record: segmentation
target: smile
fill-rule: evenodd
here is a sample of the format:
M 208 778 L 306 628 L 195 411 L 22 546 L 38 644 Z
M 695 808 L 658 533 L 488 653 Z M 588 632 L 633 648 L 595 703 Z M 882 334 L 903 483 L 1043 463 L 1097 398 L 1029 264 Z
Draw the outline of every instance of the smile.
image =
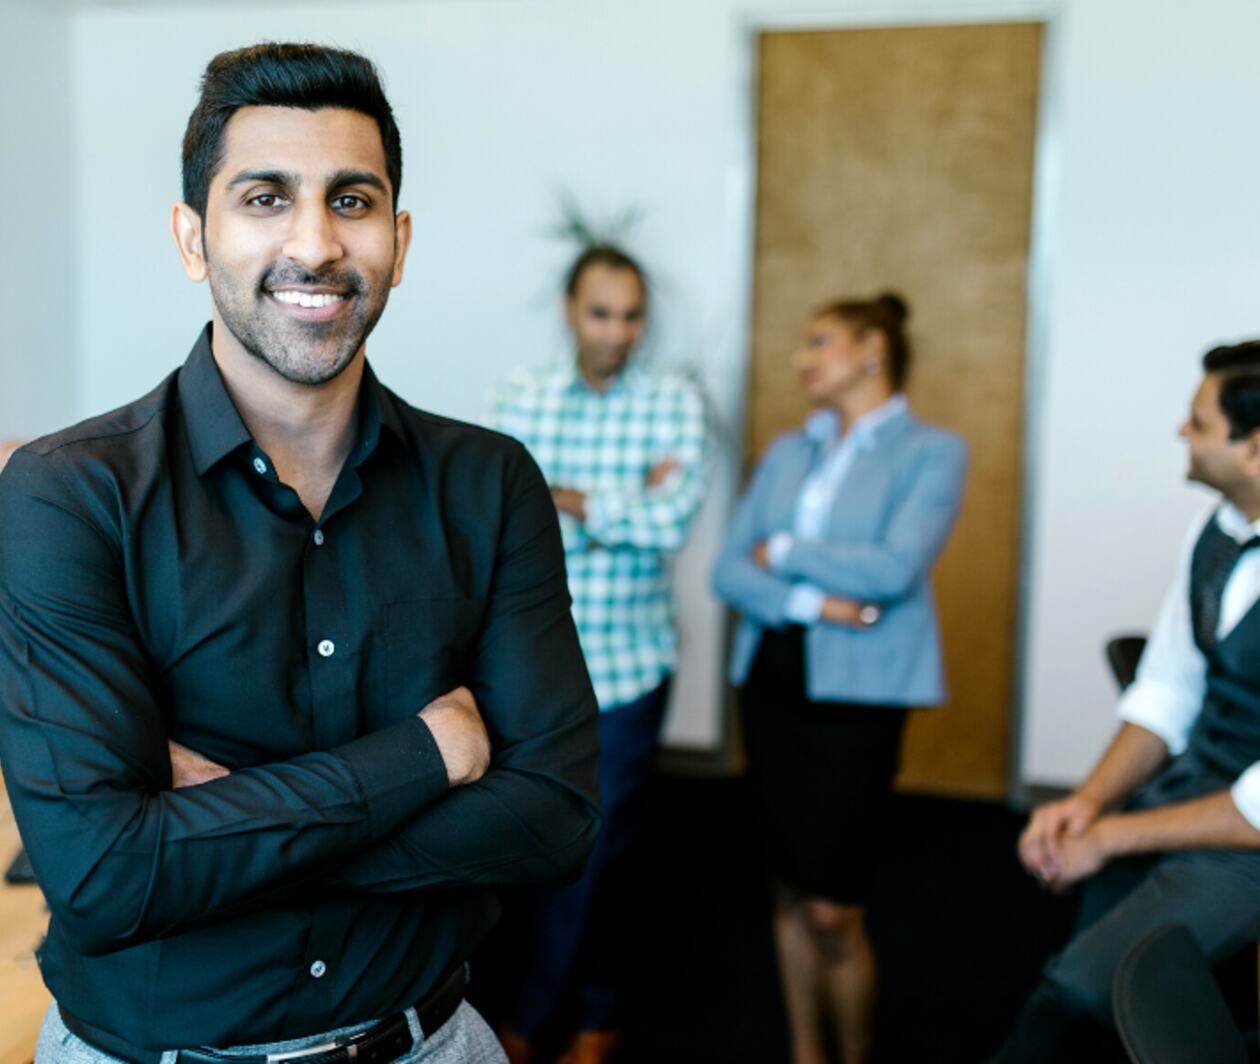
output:
M 279 290 L 270 292 L 271 297 L 280 303 L 308 308 L 323 308 L 346 300 L 348 296 L 343 293 L 313 293 L 291 290 Z
M 268 297 L 282 308 L 285 314 L 300 321 L 311 323 L 329 322 L 342 316 L 350 305 L 352 292 L 314 291 L 292 288 L 267 290 Z

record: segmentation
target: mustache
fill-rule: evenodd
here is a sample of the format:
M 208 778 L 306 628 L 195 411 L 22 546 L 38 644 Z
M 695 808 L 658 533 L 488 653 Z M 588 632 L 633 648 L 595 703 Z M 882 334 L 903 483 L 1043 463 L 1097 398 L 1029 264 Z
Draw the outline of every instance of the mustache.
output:
M 324 286 L 354 294 L 362 293 L 365 287 L 362 277 L 357 271 L 347 268 L 334 268 L 318 271 L 312 271 L 293 264 L 278 263 L 271 266 L 262 276 L 259 283 L 260 289 L 265 290 L 291 286 Z

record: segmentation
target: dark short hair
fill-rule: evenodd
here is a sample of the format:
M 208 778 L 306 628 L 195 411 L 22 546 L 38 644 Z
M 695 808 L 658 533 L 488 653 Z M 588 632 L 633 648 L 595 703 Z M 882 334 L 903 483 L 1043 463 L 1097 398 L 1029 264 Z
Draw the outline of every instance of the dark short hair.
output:
M 630 270 L 636 275 L 645 294 L 647 290 L 646 278 L 643 270 L 636 260 L 617 246 L 605 243 L 589 245 L 576 257 L 565 276 L 564 290 L 567 297 L 575 296 L 582 275 L 591 267 L 602 266 L 616 270 Z
M 818 308 L 814 317 L 835 317 L 847 323 L 859 337 L 872 330 L 880 331 L 886 340 L 889 359 L 888 372 L 894 389 L 901 392 L 904 388 L 911 360 L 911 349 L 904 327 L 911 311 L 904 298 L 893 292 L 885 292 L 870 299 L 857 299 L 847 298 L 834 300 Z
M 1260 340 L 1251 340 L 1236 344 L 1218 346 L 1208 351 L 1203 358 L 1204 372 L 1221 374 L 1222 378 L 1219 396 L 1219 404 L 1228 421 L 1231 440 L 1243 439 L 1260 426 Z
M 210 182 L 222 164 L 224 128 L 235 111 L 246 106 L 278 106 L 314 111 L 329 108 L 342 108 L 359 112 L 375 120 L 380 131 L 393 198 L 396 206 L 402 178 L 402 153 L 399 132 L 376 69 L 369 59 L 355 52 L 310 44 L 269 42 L 217 54 L 207 66 L 202 79 L 200 99 L 190 117 L 183 140 L 182 167 L 183 199 L 204 218 Z

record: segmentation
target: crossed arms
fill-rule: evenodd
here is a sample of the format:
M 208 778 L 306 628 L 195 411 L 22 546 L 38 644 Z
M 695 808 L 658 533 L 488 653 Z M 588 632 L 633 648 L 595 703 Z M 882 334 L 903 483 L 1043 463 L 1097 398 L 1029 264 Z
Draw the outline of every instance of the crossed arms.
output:
M 513 460 L 487 613 L 469 658 L 466 694 L 452 694 L 409 718 L 331 749 L 241 769 L 192 787 L 181 754 L 172 765 L 167 719 L 179 709 L 160 705 L 156 670 L 135 627 L 120 557 L 89 506 L 50 464 L 56 456 L 16 454 L 0 483 L 0 749 L 13 808 L 38 877 L 63 934 L 84 954 L 106 953 L 157 937 L 192 921 L 260 904 L 298 886 L 367 892 L 511 883 L 565 877 L 581 866 L 598 826 L 594 803 L 597 718 L 571 621 L 555 514 L 543 479 L 522 451 Z M 484 718 L 492 754 L 477 734 Z

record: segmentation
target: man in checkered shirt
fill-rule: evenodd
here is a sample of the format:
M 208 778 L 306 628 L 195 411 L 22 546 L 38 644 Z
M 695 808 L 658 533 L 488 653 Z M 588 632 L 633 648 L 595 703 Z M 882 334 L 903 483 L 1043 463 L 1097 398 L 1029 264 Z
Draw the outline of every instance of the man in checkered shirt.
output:
M 574 617 L 601 709 L 600 781 L 603 828 L 582 880 L 546 898 L 537 928 L 539 942 L 502 1040 L 513 1064 L 530 1060 L 534 1040 L 552 1017 L 561 992 L 572 979 L 580 996 L 579 1029 L 561 1064 L 594 1064 L 608 1059 L 616 1046 L 622 953 L 614 939 L 621 921 L 608 909 L 609 888 L 636 835 L 642 812 L 641 795 L 657 742 L 678 652 L 669 581 L 670 556 L 681 547 L 705 491 L 707 432 L 704 405 L 698 390 L 683 377 L 641 366 L 630 357 L 645 323 L 647 294 L 642 269 L 615 246 L 599 245 L 584 250 L 570 269 L 566 285 L 566 317 L 576 343 L 576 360 L 559 370 L 512 374 L 496 391 L 491 402 L 491 425 L 523 442 L 543 470 L 560 516 Z

